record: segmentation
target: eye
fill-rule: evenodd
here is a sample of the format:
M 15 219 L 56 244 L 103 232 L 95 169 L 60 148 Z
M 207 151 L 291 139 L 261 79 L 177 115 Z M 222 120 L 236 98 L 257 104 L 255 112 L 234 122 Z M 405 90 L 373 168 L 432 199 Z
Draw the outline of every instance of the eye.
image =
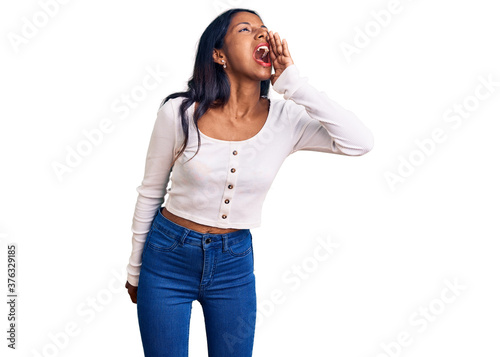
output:
M 247 29 L 249 28 L 245 27 L 240 30 L 238 31 L 241 32 L 244 30 L 249 30 Z

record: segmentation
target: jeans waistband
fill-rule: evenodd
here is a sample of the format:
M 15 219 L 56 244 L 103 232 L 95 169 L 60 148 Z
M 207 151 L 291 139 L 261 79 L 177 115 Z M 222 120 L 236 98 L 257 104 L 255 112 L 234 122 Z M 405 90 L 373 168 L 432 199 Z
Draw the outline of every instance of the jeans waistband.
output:
M 236 231 L 225 233 L 203 233 L 193 230 L 187 228 L 177 224 L 166 217 L 161 213 L 162 207 L 160 206 L 157 211 L 155 216 L 154 223 L 161 229 L 167 232 L 172 233 L 177 236 L 182 237 L 182 240 L 187 237 L 202 241 L 207 238 L 214 242 L 226 240 L 231 240 L 246 237 L 250 233 L 250 229 L 240 229 Z

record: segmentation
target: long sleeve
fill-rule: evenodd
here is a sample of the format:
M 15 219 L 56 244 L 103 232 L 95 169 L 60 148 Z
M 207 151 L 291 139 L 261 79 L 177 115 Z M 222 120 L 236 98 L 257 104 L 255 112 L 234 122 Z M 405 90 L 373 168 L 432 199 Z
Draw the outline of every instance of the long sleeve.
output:
M 166 190 L 169 180 L 176 144 L 176 134 L 175 119 L 172 102 L 170 99 L 164 105 L 159 108 L 150 141 L 146 158 L 144 178 L 141 185 L 136 188 L 138 195 L 131 229 L 133 233 L 132 238 L 132 250 L 127 267 L 127 280 L 131 285 L 138 286 L 144 244 L 156 212 L 163 202 L 166 194 Z
M 294 102 L 287 102 L 285 107 L 290 123 L 293 127 L 293 135 L 292 139 L 294 144 L 291 154 L 299 150 L 317 151 L 350 156 L 360 156 L 370 151 L 374 144 L 374 138 L 372 133 L 360 120 L 354 113 L 344 108 L 308 83 L 307 77 L 300 77 L 298 67 L 294 64 L 287 67 L 278 78 L 273 86 L 275 91 L 284 95 L 284 99 L 290 99 Z

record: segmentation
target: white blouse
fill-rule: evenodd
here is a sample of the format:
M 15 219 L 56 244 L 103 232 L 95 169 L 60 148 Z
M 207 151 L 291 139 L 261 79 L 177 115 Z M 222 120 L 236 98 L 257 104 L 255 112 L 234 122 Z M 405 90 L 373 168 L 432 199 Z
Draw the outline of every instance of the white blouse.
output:
M 262 206 L 267 193 L 283 161 L 291 154 L 299 150 L 305 150 L 352 156 L 360 156 L 370 151 L 374 143 L 373 134 L 354 113 L 345 109 L 309 84 L 306 77 L 300 77 L 295 63 L 285 69 L 273 85 L 274 90 L 283 95 L 284 99 L 270 99 L 270 110 L 265 124 L 257 134 L 247 140 L 237 141 L 228 141 L 212 138 L 200 132 L 201 145 L 198 153 L 188 162 L 197 150 L 197 136 L 193 118 L 195 103 L 186 110 L 190 125 L 188 145 L 172 168 L 172 162 L 184 140 L 179 107 L 184 97 L 169 99 L 158 111 L 147 154 L 144 178 L 141 185 L 137 187 L 138 196 L 132 223 L 132 252 L 127 266 L 128 280 L 134 287 L 138 285 L 143 247 L 154 217 L 167 195 L 166 208 L 174 214 L 198 223 L 223 228 L 252 228 L 260 226 Z M 170 181 L 172 186 L 167 191 L 167 185 Z

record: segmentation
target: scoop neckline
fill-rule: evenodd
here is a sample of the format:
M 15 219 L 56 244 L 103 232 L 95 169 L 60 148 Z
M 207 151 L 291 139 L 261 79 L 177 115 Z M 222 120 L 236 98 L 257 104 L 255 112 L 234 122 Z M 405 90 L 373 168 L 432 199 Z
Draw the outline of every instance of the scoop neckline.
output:
M 260 130 L 253 136 L 247 139 L 243 140 L 235 141 L 223 140 L 214 138 L 209 136 L 205 134 L 198 128 L 198 133 L 199 131 L 200 135 L 209 140 L 225 143 L 244 143 L 253 140 L 261 134 L 265 129 L 267 127 L 270 120 L 272 109 L 273 111 L 273 104 L 272 99 L 268 97 L 269 104 L 269 108 L 268 115 L 264 124 Z M 196 101 L 192 105 L 191 114 L 191 118 L 194 118 L 194 113 Z

